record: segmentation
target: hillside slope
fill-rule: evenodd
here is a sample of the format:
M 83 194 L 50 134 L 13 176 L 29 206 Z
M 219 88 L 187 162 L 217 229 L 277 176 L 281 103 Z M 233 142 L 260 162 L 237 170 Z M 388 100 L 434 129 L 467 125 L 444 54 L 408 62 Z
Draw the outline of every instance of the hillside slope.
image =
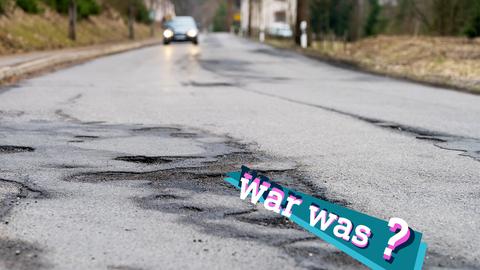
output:
M 0 55 L 31 51 L 90 45 L 127 40 L 128 38 L 128 28 L 124 19 L 116 12 L 112 10 L 107 10 L 96 16 L 91 16 L 78 22 L 77 35 L 77 41 L 74 42 L 68 39 L 68 18 L 55 12 L 47 10 L 42 14 L 35 15 L 24 13 L 21 9 L 17 8 L 10 15 L 0 15 Z M 140 39 L 149 37 L 149 29 L 148 25 L 136 23 L 135 28 L 136 39 Z

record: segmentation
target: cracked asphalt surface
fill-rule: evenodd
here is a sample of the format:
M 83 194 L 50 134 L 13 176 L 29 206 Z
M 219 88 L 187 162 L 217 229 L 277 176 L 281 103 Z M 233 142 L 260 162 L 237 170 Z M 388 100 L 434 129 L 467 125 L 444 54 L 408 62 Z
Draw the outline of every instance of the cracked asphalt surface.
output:
M 204 35 L 200 46 L 185 44 L 152 47 L 103 58 L 22 82 L 16 86 L 0 89 L 0 269 L 245 269 L 253 267 L 291 269 L 363 269 L 357 262 L 279 216 L 241 201 L 236 190 L 223 183 L 222 175 L 244 164 L 258 169 L 287 186 L 384 219 L 394 216 L 402 217 L 415 229 L 422 232 L 429 247 L 425 269 L 479 269 L 480 213 L 480 97 L 342 69 L 295 54 L 224 34 Z

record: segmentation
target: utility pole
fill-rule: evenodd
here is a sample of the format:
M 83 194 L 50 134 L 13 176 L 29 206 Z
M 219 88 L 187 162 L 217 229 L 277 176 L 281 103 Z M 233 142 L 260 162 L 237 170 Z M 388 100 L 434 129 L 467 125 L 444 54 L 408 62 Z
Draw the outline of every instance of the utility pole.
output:
M 247 29 L 249 38 L 250 37 L 252 37 L 252 22 L 253 4 L 253 0 L 248 0 L 248 27 Z
M 297 0 L 297 7 L 296 11 L 297 15 L 296 17 L 295 32 L 295 43 L 299 45 L 301 45 L 301 39 L 302 31 L 301 26 L 303 21 L 307 22 L 307 27 L 310 28 L 310 23 L 309 8 L 309 1 L 307 0 Z M 310 39 L 308 36 L 307 42 L 308 40 L 308 44 L 310 44 Z M 311 33 L 310 32 L 307 28 L 307 33 Z
M 129 1 L 128 12 L 128 23 L 129 35 L 129 39 L 133 40 L 135 39 L 134 26 L 134 19 L 135 21 L 133 1 L 131 0 Z
M 155 0 L 150 0 L 150 21 L 150 33 L 151 37 L 154 37 L 155 35 L 155 33 L 156 13 L 155 9 L 157 8 L 156 2 L 158 2 Z
M 77 13 L 76 0 L 70 0 L 69 3 L 68 14 L 69 12 L 69 38 L 74 41 L 76 40 L 76 31 Z
M 233 13 L 233 0 L 226 0 L 227 2 L 227 8 L 226 25 L 226 29 L 229 33 L 232 29 Z

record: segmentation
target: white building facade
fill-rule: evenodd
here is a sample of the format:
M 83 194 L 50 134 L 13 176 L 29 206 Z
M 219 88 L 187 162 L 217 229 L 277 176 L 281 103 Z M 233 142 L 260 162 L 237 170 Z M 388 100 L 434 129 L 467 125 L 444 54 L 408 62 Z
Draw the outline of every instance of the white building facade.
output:
M 153 14 L 150 16 L 153 16 L 154 20 L 158 22 L 165 20 L 172 19 L 175 15 L 175 7 L 171 0 L 144 0 L 147 8 L 152 9 L 153 6 Z
M 266 31 L 276 23 L 285 23 L 293 27 L 296 19 L 296 8 L 297 0 L 241 0 L 241 30 L 244 34 L 248 31 L 249 17 L 249 10 L 252 10 L 251 21 L 252 32 L 256 33 L 260 31 Z M 252 9 L 248 6 L 252 2 Z

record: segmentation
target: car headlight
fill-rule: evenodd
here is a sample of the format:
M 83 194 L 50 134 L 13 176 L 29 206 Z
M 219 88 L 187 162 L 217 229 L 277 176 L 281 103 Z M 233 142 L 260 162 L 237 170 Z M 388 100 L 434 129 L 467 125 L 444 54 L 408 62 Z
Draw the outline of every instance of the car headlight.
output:
M 198 30 L 194 29 L 190 29 L 192 30 L 187 31 L 187 36 L 192 38 L 196 36 L 198 34 Z
M 163 36 L 166 38 L 170 38 L 173 37 L 174 34 L 172 30 L 168 29 L 167 29 L 163 32 Z

